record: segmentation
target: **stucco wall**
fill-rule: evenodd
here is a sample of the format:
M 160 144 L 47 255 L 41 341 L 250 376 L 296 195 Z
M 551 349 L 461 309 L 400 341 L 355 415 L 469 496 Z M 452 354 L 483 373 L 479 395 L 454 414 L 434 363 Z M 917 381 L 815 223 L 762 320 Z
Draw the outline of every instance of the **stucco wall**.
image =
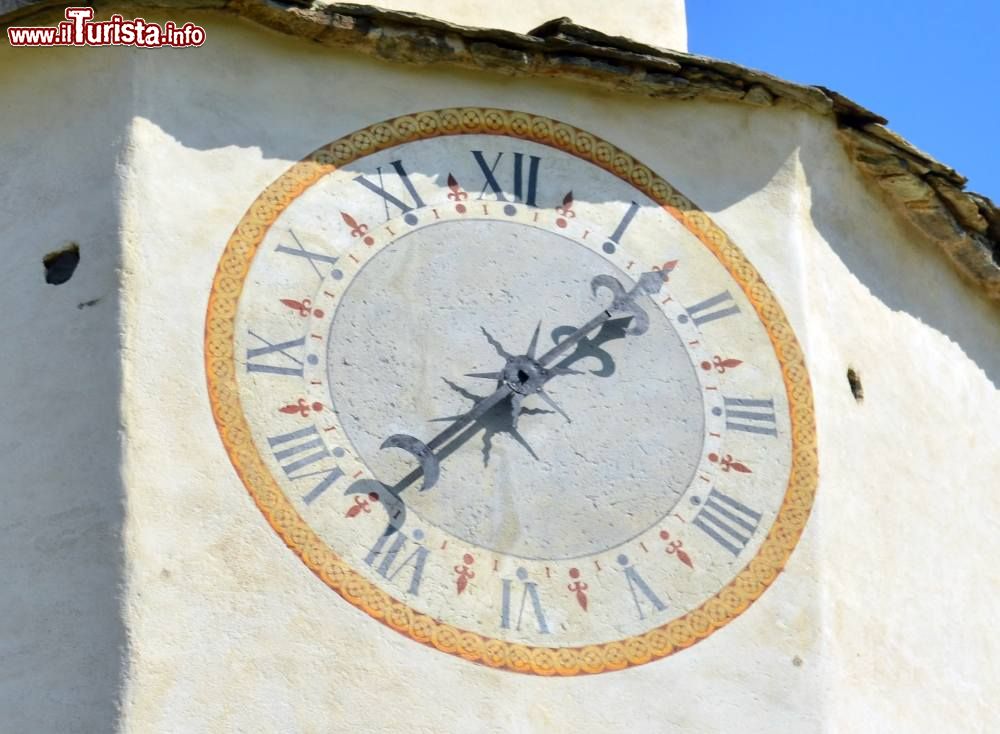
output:
M 65 230 L 121 206 L 123 471 L 126 490 L 124 592 L 114 597 L 119 554 L 113 532 L 81 539 L 72 558 L 103 554 L 84 574 L 68 573 L 75 593 L 4 594 L 25 621 L 4 628 L 4 649 L 31 642 L 3 693 L 5 701 L 28 700 L 24 729 L 66 731 L 74 716 L 45 702 L 93 696 L 110 712 L 117 678 L 118 602 L 130 643 L 122 713 L 125 731 L 731 731 L 986 731 L 998 722 L 995 619 L 1000 582 L 990 564 L 997 544 L 1000 407 L 1000 312 L 962 283 L 935 248 L 895 222 L 841 152 L 831 121 L 801 111 L 623 97 L 608 105 L 607 95 L 569 84 L 383 64 L 206 16 L 209 42 L 198 50 L 143 52 L 103 49 L 82 56 L 96 66 L 121 58 L 119 70 L 86 69 L 65 85 L 104 101 L 114 88 L 121 115 L 85 107 L 82 124 L 97 145 L 66 154 L 75 171 L 106 170 L 100 185 L 40 168 L 46 152 L 17 148 L 17 161 L 36 186 L 3 190 L 15 211 L 31 211 L 34 190 L 105 198 L 49 217 L 20 217 L 5 245 L 24 262 L 5 294 L 10 314 L 23 312 L 25 298 L 52 321 L 41 330 L 38 314 L 24 316 L 7 394 L 18 394 L 3 470 L 25 474 L 7 490 L 18 510 L 3 557 L 25 558 L 19 586 L 59 576 L 34 538 L 80 532 L 87 525 L 68 503 L 93 494 L 105 527 L 113 531 L 121 514 L 114 454 L 118 385 L 115 314 L 93 323 L 107 349 L 92 349 L 66 316 L 99 318 L 73 294 L 58 312 L 56 299 L 87 283 L 88 251 L 76 280 L 53 290 L 36 270 L 43 248 Z M 804 345 L 816 399 L 822 475 L 814 514 L 785 572 L 749 611 L 696 647 L 650 665 L 597 677 L 551 680 L 494 671 L 418 646 L 344 603 L 289 552 L 252 503 L 222 449 L 208 406 L 202 349 L 205 306 L 216 262 L 237 220 L 264 186 L 311 150 L 361 126 L 406 112 L 453 105 L 507 106 L 560 118 L 622 145 L 705 209 L 749 255 L 779 299 Z M 105 675 L 82 676 L 78 667 L 53 664 L 31 616 L 71 598 L 102 606 L 106 614 L 82 615 L 98 633 L 86 639 Z M 56 119 L 60 99 L 32 97 L 33 76 L 7 79 L 28 110 Z M 26 383 L 45 391 L 71 384 L 48 404 L 65 416 L 56 429 L 38 413 Z M 37 443 L 36 456 L 77 456 L 55 477 L 23 459 Z M 39 73 L 58 80 L 69 51 L 37 52 Z M 39 119 L 25 114 L 1 133 L 12 147 Z M 82 626 L 60 611 L 51 628 L 76 639 Z M 111 248 L 94 280 L 113 288 L 115 255 Z M 114 183 L 115 131 L 127 137 L 119 184 Z M 845 376 L 850 365 L 861 375 L 865 401 L 855 402 Z M 80 447 L 80 433 L 104 436 L 105 454 Z M 96 231 L 113 238 L 120 225 L 113 215 Z
M 63 49 L 64 53 L 24 55 L 4 46 L 0 48 L 0 86 L 4 94 L 0 122 L 0 251 L 2 255 L 0 382 L 4 426 L 0 433 L 0 493 L 3 499 L 0 541 L 3 587 L 0 602 L 0 730 L 29 732 L 89 732 L 114 730 L 126 661 L 121 589 L 123 570 L 122 527 L 124 499 L 120 476 L 119 398 L 121 353 L 118 299 L 120 160 L 128 129 L 128 57 Z M 44 255 L 77 243 L 81 261 L 70 280 L 58 286 L 45 283 Z

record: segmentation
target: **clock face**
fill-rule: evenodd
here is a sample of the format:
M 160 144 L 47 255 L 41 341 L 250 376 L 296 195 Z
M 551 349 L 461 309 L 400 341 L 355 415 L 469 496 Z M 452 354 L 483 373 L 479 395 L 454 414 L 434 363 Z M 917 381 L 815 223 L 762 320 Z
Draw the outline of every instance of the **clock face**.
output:
M 648 168 L 592 134 L 546 118 L 501 110 L 455 109 L 426 112 L 377 124 L 323 147 L 295 165 L 262 193 L 237 227 L 219 263 L 208 310 L 206 352 L 210 397 L 222 440 L 245 486 L 274 529 L 316 574 L 347 601 L 419 642 L 489 666 L 542 674 L 596 673 L 648 662 L 692 645 L 743 612 L 778 575 L 800 535 L 811 507 L 817 472 L 811 392 L 799 344 L 773 295 L 744 255 L 704 213 Z

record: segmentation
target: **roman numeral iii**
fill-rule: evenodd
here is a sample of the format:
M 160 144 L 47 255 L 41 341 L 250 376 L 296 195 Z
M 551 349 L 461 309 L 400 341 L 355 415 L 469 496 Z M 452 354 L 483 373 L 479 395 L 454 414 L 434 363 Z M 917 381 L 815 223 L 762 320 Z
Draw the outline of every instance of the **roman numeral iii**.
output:
M 724 397 L 725 415 L 727 429 L 777 437 L 776 416 L 772 399 L 733 398 Z

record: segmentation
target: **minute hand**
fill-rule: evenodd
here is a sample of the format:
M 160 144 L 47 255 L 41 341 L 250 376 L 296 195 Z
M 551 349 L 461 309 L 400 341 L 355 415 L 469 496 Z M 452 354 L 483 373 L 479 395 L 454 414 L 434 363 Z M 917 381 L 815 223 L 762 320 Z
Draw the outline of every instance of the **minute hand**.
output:
M 611 305 L 536 360 L 530 354 L 534 348 L 534 339 L 528 355 L 509 359 L 504 371 L 495 375 L 501 378 L 501 384 L 494 393 L 478 401 L 470 411 L 454 420 L 452 424 L 425 443 L 410 434 L 393 434 L 382 443 L 381 448 L 398 448 L 408 452 L 418 459 L 421 466 L 401 481 L 398 486 L 406 486 L 422 472 L 423 476 L 422 491 L 435 485 L 439 477 L 440 461 L 435 452 L 465 428 L 508 397 L 513 396 L 513 410 L 515 425 L 522 401 L 528 394 L 538 394 L 552 404 L 542 389 L 547 381 L 560 372 L 545 367 L 591 332 L 616 314 L 627 313 L 632 315 L 634 321 L 624 332 L 633 335 L 643 334 L 648 328 L 648 315 L 636 301 L 639 295 L 656 293 L 663 284 L 663 275 L 654 271 L 643 274 L 633 288 L 627 292 L 618 280 L 609 275 L 598 275 L 590 282 L 594 294 L 601 288 L 608 288 L 615 297 Z M 530 370 L 531 377 L 526 381 L 514 381 L 506 377 L 507 373 L 519 374 L 520 369 Z
M 624 332 L 630 335 L 639 335 L 648 330 L 649 319 L 644 309 L 635 301 L 639 296 L 655 294 L 661 288 L 664 278 L 660 272 L 650 271 L 642 275 L 631 290 L 626 291 L 617 279 L 609 275 L 598 275 L 591 280 L 591 287 L 594 294 L 601 288 L 608 288 L 614 296 L 612 304 L 549 350 L 536 359 L 542 367 L 546 367 L 583 339 L 591 332 L 618 314 L 625 313 L 632 315 L 633 319 L 632 323 Z

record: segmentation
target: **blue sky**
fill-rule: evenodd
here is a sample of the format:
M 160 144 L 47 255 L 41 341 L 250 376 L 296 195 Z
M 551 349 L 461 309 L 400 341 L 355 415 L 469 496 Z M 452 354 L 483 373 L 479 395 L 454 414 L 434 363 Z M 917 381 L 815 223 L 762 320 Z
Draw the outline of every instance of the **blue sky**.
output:
M 982 193 L 1000 204 L 1000 0 L 900 0 L 686 0 L 690 52 L 729 60 L 797 82 L 831 87 L 888 119 L 890 129 L 968 178 L 968 189 Z

